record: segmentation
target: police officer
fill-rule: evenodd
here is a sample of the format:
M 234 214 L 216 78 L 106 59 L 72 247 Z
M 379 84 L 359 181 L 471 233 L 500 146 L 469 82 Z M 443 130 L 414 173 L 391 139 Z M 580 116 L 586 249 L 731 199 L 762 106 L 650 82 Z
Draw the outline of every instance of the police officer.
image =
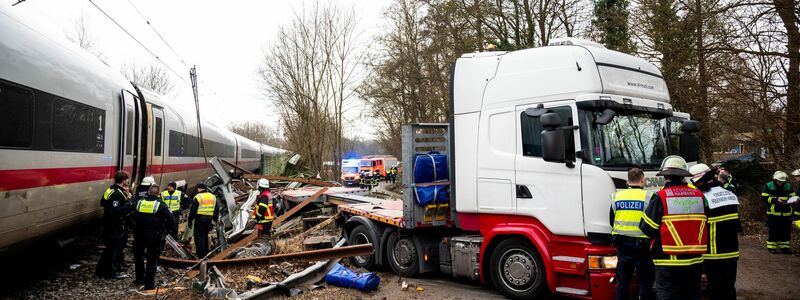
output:
M 787 202 L 789 198 L 796 195 L 792 187 L 791 183 L 787 182 L 788 176 L 784 171 L 776 171 L 773 175 L 773 180 L 767 183 L 762 194 L 762 200 L 768 204 L 767 215 L 767 225 L 769 231 L 767 245 L 768 251 L 773 254 L 777 254 L 779 250 L 784 253 L 790 253 L 791 228 L 792 216 L 792 207 Z
M 213 222 L 218 216 L 218 210 L 216 197 L 212 193 L 208 192 L 208 187 L 203 183 L 197 183 L 197 190 L 198 192 L 193 199 L 188 220 L 188 224 L 193 224 L 196 253 L 199 258 L 203 258 L 209 253 L 208 244 L 209 232 L 212 230 Z
M 167 204 L 160 201 L 159 196 L 159 187 L 154 184 L 150 184 L 148 193 L 144 199 L 138 200 L 133 208 L 134 240 L 133 246 L 135 269 L 136 277 L 134 283 L 138 285 L 144 285 L 146 290 L 155 289 L 155 276 L 158 260 L 161 253 L 164 236 L 167 230 L 171 230 L 175 225 L 176 221 Z
M 257 199 L 258 203 L 255 214 L 256 216 L 255 221 L 258 226 L 260 236 L 269 236 L 270 234 L 272 223 L 274 219 L 274 213 L 273 204 L 271 198 L 271 192 L 269 188 L 269 181 L 264 178 L 258 180 L 257 185 L 258 185 L 259 195 Z
M 656 299 L 653 289 L 654 277 L 654 267 L 649 251 L 649 239 L 639 228 L 643 213 L 652 193 L 644 190 L 646 180 L 643 171 L 639 168 L 631 168 L 628 172 L 628 189 L 618 191 L 612 197 L 613 201 L 611 206 L 610 221 L 612 228 L 612 239 L 617 251 L 618 261 L 616 271 L 617 286 L 616 299 L 629 299 L 629 289 L 635 269 L 638 276 L 639 288 L 639 299 Z
M 172 237 L 177 239 L 178 231 L 178 225 L 181 221 L 182 217 L 181 210 L 182 204 L 188 200 L 188 196 L 187 196 L 180 191 L 176 190 L 177 186 L 175 182 L 170 182 L 167 187 L 167 189 L 161 193 L 161 199 L 164 204 L 166 204 L 169 210 L 173 215 L 176 221 L 174 226 L 170 229 L 169 233 Z
M 104 208 L 103 225 L 103 240 L 105 247 L 99 260 L 96 269 L 96 274 L 98 277 L 120 279 L 127 278 L 126 274 L 122 272 L 122 266 L 119 262 L 124 261 L 123 254 L 123 248 L 127 238 L 125 224 L 126 213 L 128 212 L 130 195 L 128 191 L 129 181 L 129 175 L 124 171 L 118 171 L 114 177 L 114 184 L 106 189 L 100 201 L 100 205 Z
M 704 164 L 698 164 L 689 169 L 693 176 L 692 180 L 697 187 L 704 195 L 707 200 L 708 209 L 707 218 L 708 216 L 709 246 L 704 257 L 704 267 L 708 282 L 707 288 L 708 296 L 712 299 L 736 299 L 735 285 L 739 253 L 738 244 L 738 237 L 741 227 L 738 211 L 739 204 L 737 196 L 733 192 L 722 187 L 715 177 L 715 171 Z
M 665 177 L 665 187 L 651 197 L 641 221 L 639 227 L 642 232 L 653 240 L 651 252 L 656 272 L 656 283 L 655 288 L 658 299 L 701 299 L 701 276 L 703 256 L 707 249 L 707 233 L 705 226 L 707 222 L 705 200 L 702 192 L 696 189 L 689 188 L 684 181 L 684 177 L 691 177 L 687 164 L 683 158 L 675 155 L 666 157 L 662 163 L 661 170 L 657 175 Z

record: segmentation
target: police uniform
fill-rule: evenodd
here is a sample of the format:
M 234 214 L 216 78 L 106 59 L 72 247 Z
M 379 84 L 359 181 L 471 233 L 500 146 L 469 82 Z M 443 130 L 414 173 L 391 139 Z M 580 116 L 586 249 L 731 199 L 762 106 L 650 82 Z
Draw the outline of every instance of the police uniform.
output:
M 644 190 L 640 187 L 633 186 L 627 189 L 616 192 L 612 197 L 613 201 L 611 207 L 610 222 L 612 226 L 612 234 L 613 242 L 617 250 L 618 261 L 616 270 L 617 288 L 616 299 L 629 299 L 629 289 L 635 269 L 638 278 L 639 286 L 639 299 L 656 299 L 653 291 L 654 275 L 654 267 L 649 251 L 649 239 L 639 228 L 642 217 L 652 193 Z
M 783 187 L 779 187 L 775 180 L 768 182 L 761 195 L 763 201 L 767 203 L 767 224 L 769 232 L 768 236 L 767 247 L 771 252 L 775 253 L 779 250 L 789 252 L 791 236 L 792 208 L 791 204 L 781 204 L 779 200 L 786 201 L 791 197 L 796 195 L 791 185 L 788 181 L 783 183 Z
M 96 267 L 96 275 L 101 277 L 110 278 L 116 276 L 118 272 L 122 271 L 122 262 L 124 262 L 124 246 L 127 241 L 127 229 L 125 224 L 125 220 L 130 204 L 128 195 L 122 186 L 115 184 L 106 189 L 100 201 L 100 205 L 104 208 L 103 225 L 103 240 L 105 247 Z
M 135 284 L 144 284 L 146 289 L 151 289 L 155 288 L 155 276 L 158 260 L 161 253 L 162 242 L 167 231 L 174 227 L 176 221 L 167 204 L 160 201 L 159 196 L 153 195 L 149 195 L 144 199 L 138 200 L 133 209 L 134 235 L 134 242 L 133 246 L 136 278 Z
M 164 204 L 167 205 L 168 209 L 173 215 L 176 221 L 174 226 L 170 229 L 169 233 L 173 238 L 177 238 L 178 232 L 178 224 L 181 219 L 181 208 L 184 201 L 185 195 L 181 191 L 177 190 L 171 192 L 168 190 L 166 190 L 161 193 L 161 199 Z
M 739 255 L 738 242 L 738 234 L 741 228 L 738 211 L 739 204 L 737 196 L 733 192 L 722 187 L 717 182 L 712 180 L 708 186 L 702 185 L 701 190 L 707 200 L 708 208 L 708 221 L 707 225 L 709 236 L 707 253 L 703 255 L 705 272 L 708 280 L 707 291 L 711 299 L 736 299 L 736 291 L 734 285 L 736 280 L 737 264 Z
M 703 255 L 707 249 L 708 233 L 705 227 L 707 221 L 705 200 L 703 194 L 699 190 L 690 188 L 684 183 L 680 181 L 671 181 L 666 183 L 663 189 L 653 195 L 646 209 L 639 226 L 640 230 L 646 235 L 654 240 L 651 250 L 652 257 L 656 272 L 656 293 L 659 299 L 700 299 L 701 293 L 701 278 Z
M 206 191 L 197 194 L 193 199 L 189 219 L 188 218 L 189 224 L 193 224 L 196 253 L 199 258 L 205 257 L 209 253 L 208 244 L 208 236 L 213 226 L 212 221 L 216 219 L 218 215 L 218 209 L 216 203 L 216 197 L 211 193 Z
M 273 221 L 275 216 L 274 213 L 273 204 L 270 197 L 271 193 L 269 189 L 262 190 L 257 199 L 258 201 L 258 205 L 255 212 L 256 217 L 255 221 L 259 228 L 259 235 L 265 236 L 270 235 L 271 227 Z

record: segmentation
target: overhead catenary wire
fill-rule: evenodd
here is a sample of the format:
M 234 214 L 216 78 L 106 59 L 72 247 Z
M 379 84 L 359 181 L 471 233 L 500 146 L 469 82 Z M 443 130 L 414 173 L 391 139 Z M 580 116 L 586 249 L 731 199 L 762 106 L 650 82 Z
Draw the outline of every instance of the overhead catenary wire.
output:
M 189 84 L 183 76 L 182 76 L 167 64 L 157 55 L 134 36 L 111 16 L 101 8 L 92 0 L 87 0 L 96 8 L 111 21 L 144 49 L 157 60 L 180 79 L 182 81 L 188 85 Z
M 192 69 L 193 67 L 189 65 L 183 57 L 177 53 L 177 52 L 167 40 L 163 36 L 143 13 L 138 8 L 131 0 L 126 0 L 130 5 L 136 12 L 159 38 L 171 51 L 182 64 L 188 69 Z M 219 96 L 214 89 L 212 89 L 210 84 L 206 83 L 202 78 L 197 78 L 205 87 L 207 89 L 216 96 L 220 97 Z

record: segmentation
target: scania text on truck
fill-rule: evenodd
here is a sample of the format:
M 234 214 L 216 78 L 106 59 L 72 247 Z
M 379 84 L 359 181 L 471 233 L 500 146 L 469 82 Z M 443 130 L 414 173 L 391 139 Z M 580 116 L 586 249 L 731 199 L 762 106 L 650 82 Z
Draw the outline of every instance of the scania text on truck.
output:
M 699 123 L 688 119 L 688 114 L 673 112 L 666 84 L 658 68 L 642 59 L 607 49 L 595 43 L 574 39 L 556 39 L 548 46 L 511 52 L 488 52 L 464 54 L 454 64 L 451 77 L 451 112 L 449 124 L 410 124 L 403 128 L 402 160 L 409 165 L 403 175 L 403 202 L 365 199 L 369 204 L 341 204 L 339 208 L 345 216 L 345 230 L 350 244 L 373 243 L 374 255 L 352 259 L 357 265 L 368 268 L 387 264 L 402 276 L 413 276 L 423 272 L 439 271 L 493 285 L 508 298 L 531 299 L 550 293 L 589 299 L 613 299 L 616 259 L 608 216 L 612 193 L 625 187 L 626 171 L 633 166 L 642 167 L 648 179 L 648 189 L 657 189 L 661 183 L 654 177 L 663 159 L 676 153 L 691 161 L 697 161 Z M 415 181 L 415 157 L 432 150 L 447 156 L 448 179 L 430 183 Z M 433 201 L 422 201 L 422 188 L 433 186 L 448 186 L 449 193 L 436 196 Z

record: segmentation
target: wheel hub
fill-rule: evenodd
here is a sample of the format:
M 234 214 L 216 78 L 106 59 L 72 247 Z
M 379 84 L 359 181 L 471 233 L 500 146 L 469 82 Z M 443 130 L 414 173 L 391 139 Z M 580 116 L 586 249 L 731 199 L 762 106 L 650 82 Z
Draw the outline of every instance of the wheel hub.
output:
M 504 258 L 502 268 L 504 279 L 511 287 L 522 287 L 532 282 L 536 272 L 533 258 L 525 252 L 519 251 L 512 252 L 507 252 Z
M 413 242 L 407 239 L 400 239 L 395 245 L 394 250 L 395 262 L 400 266 L 405 268 L 410 266 L 413 262 L 416 255 L 416 250 L 414 247 Z
M 359 233 L 354 236 L 354 240 L 356 245 L 368 243 L 368 239 L 363 233 Z M 368 256 L 355 256 L 354 259 L 360 264 L 365 264 L 368 260 Z

